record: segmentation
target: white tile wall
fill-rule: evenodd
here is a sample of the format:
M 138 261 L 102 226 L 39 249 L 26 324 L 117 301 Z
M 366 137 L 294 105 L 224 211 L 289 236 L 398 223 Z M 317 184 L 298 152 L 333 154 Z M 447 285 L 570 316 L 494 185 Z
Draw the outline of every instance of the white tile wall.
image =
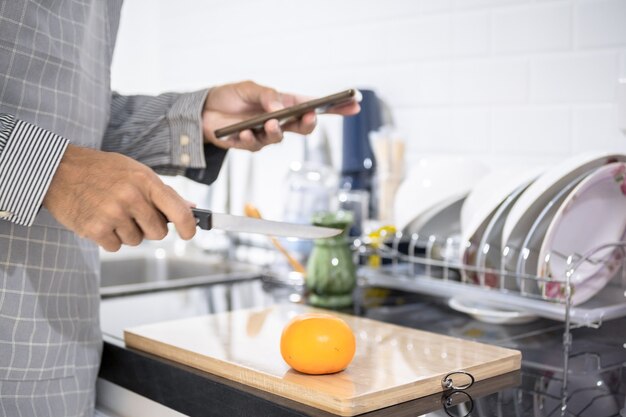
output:
M 452 42 L 451 19 L 451 14 L 430 14 L 415 18 L 403 20 L 399 19 L 394 25 L 387 24 L 383 31 L 378 32 L 385 41 L 386 46 L 385 50 L 374 48 L 369 50 L 372 52 L 381 51 L 383 59 L 387 62 L 411 62 L 419 60 L 443 58 L 450 55 Z M 376 53 L 367 55 L 376 58 Z M 352 49 L 352 45 L 349 46 L 348 50 Z
M 522 52 L 539 53 L 549 51 L 557 51 L 569 48 L 572 40 L 571 32 L 571 2 L 565 2 L 527 5 L 495 11 L 493 15 L 493 31 L 494 53 L 501 54 Z
M 528 3 L 528 0 L 455 0 L 454 3 L 457 9 L 478 8 L 493 8 L 493 9 L 505 7 L 516 4 L 523 4 Z
M 492 134 L 494 151 L 499 154 L 521 154 L 532 155 L 536 153 L 559 156 L 571 154 L 571 121 L 570 110 L 567 106 L 550 107 L 522 106 L 524 107 L 498 108 L 493 110 L 492 119 Z
M 485 11 L 475 11 L 477 12 L 457 13 L 452 15 L 451 22 L 452 54 L 457 57 L 470 56 L 468 57 L 479 56 L 486 56 L 490 51 L 490 40 L 491 16 L 489 12 Z
M 452 77 L 448 81 L 452 86 L 452 103 L 469 105 L 476 104 L 484 105 L 496 102 L 500 104 L 514 104 L 526 102 L 528 95 L 528 63 L 527 59 L 509 58 L 502 59 L 485 59 L 455 62 L 451 73 Z
M 573 109 L 573 152 L 585 151 L 600 148 L 619 151 L 624 151 L 624 146 L 626 139 L 619 131 L 610 127 L 617 121 L 617 111 L 615 106 L 609 105 L 594 105 L 590 106 L 579 106 Z
M 626 51 L 624 51 L 623 53 L 622 51 L 620 58 L 620 62 L 619 77 L 622 78 L 626 78 Z
M 452 10 L 453 0 L 419 0 L 419 11 L 423 13 L 442 12 L 446 12 Z
M 494 167 L 512 161 L 553 161 L 583 150 L 607 148 L 626 151 L 626 138 L 617 128 L 616 87 L 618 77 L 626 77 L 626 0 L 324 0 L 305 2 L 277 0 L 126 0 L 112 75 L 113 86 L 120 91 L 154 93 L 166 90 L 189 90 L 248 78 L 288 91 L 319 95 L 352 86 L 375 89 L 391 110 L 396 126 L 407 140 L 408 162 L 432 153 L 463 154 L 482 159 Z M 280 218 L 281 200 L 267 191 L 282 181 L 290 161 L 300 157 L 300 144 L 290 136 L 282 144 L 250 157 L 236 152 L 232 160 L 235 205 L 253 198 L 268 217 Z M 340 161 L 341 119 L 322 115 L 319 125 L 329 132 L 335 165 Z M 260 171 L 253 193 L 245 185 L 248 175 L 242 175 L 251 159 Z
M 583 48 L 600 48 L 608 46 L 624 46 L 626 43 L 626 3 L 622 0 L 582 0 L 577 3 L 575 26 L 576 30 L 575 37 L 577 45 Z
M 555 102 L 569 102 L 573 103 L 586 102 L 610 102 L 615 100 L 616 88 L 616 80 L 618 79 L 617 58 L 616 54 L 612 52 L 603 52 L 599 53 L 587 53 L 559 54 L 554 56 L 540 57 L 531 60 L 531 100 L 538 103 Z

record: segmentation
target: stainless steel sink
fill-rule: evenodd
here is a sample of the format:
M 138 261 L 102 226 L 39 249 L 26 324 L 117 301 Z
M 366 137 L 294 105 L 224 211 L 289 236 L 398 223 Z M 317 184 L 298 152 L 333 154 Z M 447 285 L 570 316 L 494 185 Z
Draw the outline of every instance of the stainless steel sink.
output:
M 115 296 L 185 287 L 229 281 L 237 281 L 257 278 L 260 274 L 258 268 L 249 265 L 226 261 L 220 257 L 203 256 L 202 254 L 179 256 L 158 251 L 156 252 L 103 257 L 101 261 L 101 276 L 100 293 L 103 298 Z

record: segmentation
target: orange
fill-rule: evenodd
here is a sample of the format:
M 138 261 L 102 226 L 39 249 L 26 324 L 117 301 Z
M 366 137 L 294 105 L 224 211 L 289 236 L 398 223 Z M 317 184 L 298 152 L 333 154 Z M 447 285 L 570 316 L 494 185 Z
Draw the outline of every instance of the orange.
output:
M 345 369 L 353 359 L 356 348 L 356 341 L 351 329 L 345 321 L 333 315 L 318 313 L 308 313 L 297 316 L 286 325 L 282 333 L 280 344 L 282 357 L 293 369 L 308 374 L 326 374 L 338 372 Z

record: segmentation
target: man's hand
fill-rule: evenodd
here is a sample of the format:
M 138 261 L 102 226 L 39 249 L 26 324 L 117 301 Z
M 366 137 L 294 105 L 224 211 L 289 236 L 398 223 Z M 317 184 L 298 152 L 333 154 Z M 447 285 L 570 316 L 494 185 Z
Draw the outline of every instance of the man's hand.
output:
M 252 130 L 245 130 L 224 140 L 215 139 L 214 130 L 242 121 L 263 113 L 274 111 L 310 100 L 310 98 L 287 94 L 282 94 L 271 88 L 262 86 L 250 81 L 245 81 L 239 83 L 222 85 L 212 89 L 206 100 L 202 115 L 203 130 L 205 141 L 221 148 L 236 148 L 257 151 L 269 144 L 280 142 L 283 137 L 283 131 L 290 131 L 302 134 L 307 134 L 312 132 L 316 124 L 316 116 L 314 111 L 305 114 L 298 120 L 281 127 L 276 119 L 268 120 L 264 126 L 264 132 L 255 134 Z M 360 108 L 357 102 L 352 102 L 332 109 L 333 113 L 344 115 L 353 115 L 359 112 Z
M 144 239 L 163 239 L 167 233 L 167 220 L 173 222 L 181 238 L 190 239 L 195 235 L 196 223 L 188 203 L 183 199 L 170 187 L 164 184 L 151 169 L 121 154 L 105 152 L 69 145 L 53 178 L 44 200 L 43 204 L 59 222 L 82 237 L 91 239 L 108 251 L 116 251 L 124 244 L 136 246 Z

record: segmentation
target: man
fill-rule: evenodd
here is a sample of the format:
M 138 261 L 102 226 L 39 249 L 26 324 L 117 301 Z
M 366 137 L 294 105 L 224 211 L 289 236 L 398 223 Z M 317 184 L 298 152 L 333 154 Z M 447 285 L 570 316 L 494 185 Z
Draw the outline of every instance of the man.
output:
M 254 151 L 282 139 L 283 131 L 276 120 L 266 122 L 263 133 L 244 132 L 219 142 L 211 131 L 257 114 L 293 104 L 302 100 L 250 82 L 237 83 L 186 94 L 167 93 L 156 97 L 119 95 L 110 93 L 110 64 L 120 16 L 121 0 L 17 0 L 0 2 L 0 218 L 0 416 L 87 416 L 93 414 L 95 381 L 102 347 L 98 320 L 99 300 L 98 244 L 108 251 L 118 250 L 122 244 L 137 245 L 144 239 L 162 239 L 167 231 L 166 223 L 171 220 L 181 237 L 188 240 L 195 234 L 195 222 L 188 203 L 163 183 L 150 167 L 162 174 L 182 174 L 207 185 L 215 180 L 227 149 L 235 147 Z M 304 134 L 315 128 L 315 115 L 311 112 L 284 129 Z M 357 103 L 338 109 L 339 114 L 355 114 L 358 110 Z

